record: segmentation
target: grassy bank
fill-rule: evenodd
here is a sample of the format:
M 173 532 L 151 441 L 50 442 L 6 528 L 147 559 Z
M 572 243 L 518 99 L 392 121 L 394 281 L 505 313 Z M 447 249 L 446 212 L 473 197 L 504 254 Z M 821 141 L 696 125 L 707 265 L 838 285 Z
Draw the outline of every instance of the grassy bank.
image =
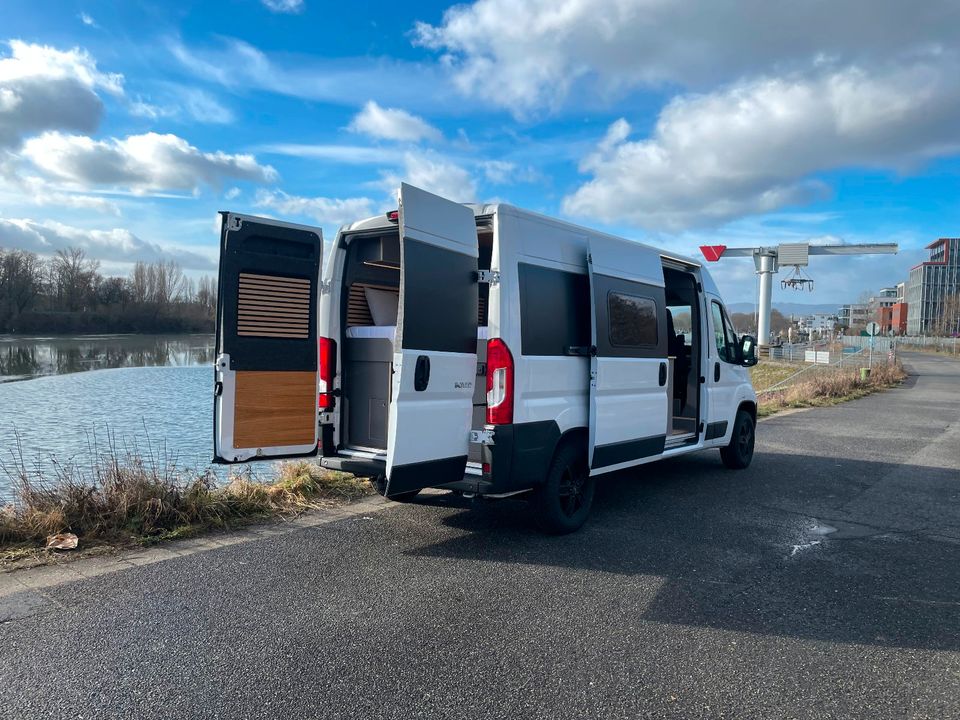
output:
M 263 519 L 291 516 L 308 509 L 346 502 L 373 493 L 370 483 L 347 474 L 327 471 L 307 461 L 282 463 L 276 479 L 270 483 L 256 482 L 241 474 L 223 485 L 211 474 L 182 474 L 135 456 L 108 456 L 84 474 L 75 468 L 59 468 L 53 477 L 40 477 L 27 471 L 22 462 L 11 471 L 15 495 L 14 502 L 0 509 L 0 564 L 38 553 L 50 535 L 67 532 L 78 535 L 81 549 L 99 545 L 119 546 L 154 543 L 163 540 L 195 535 L 211 529 L 233 527 Z
M 859 368 L 833 368 L 810 371 L 809 377 L 800 376 L 797 381 L 782 389 L 760 394 L 758 398 L 758 414 L 764 417 L 785 409 L 826 406 L 862 397 L 876 391 L 892 387 L 902 382 L 907 376 L 902 364 L 898 363 L 875 365 L 866 381 L 861 379 Z M 791 367 L 785 377 L 766 383 L 765 387 L 769 387 L 784 379 L 798 369 Z

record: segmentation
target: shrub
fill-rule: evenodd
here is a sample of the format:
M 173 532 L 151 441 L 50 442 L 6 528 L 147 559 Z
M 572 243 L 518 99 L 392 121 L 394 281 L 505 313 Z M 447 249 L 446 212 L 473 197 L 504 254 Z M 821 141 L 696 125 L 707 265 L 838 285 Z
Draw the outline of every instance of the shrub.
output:
M 70 531 L 85 539 L 145 539 L 209 527 L 223 527 L 261 517 L 291 514 L 304 509 L 356 498 L 373 492 L 369 483 L 344 473 L 331 472 L 305 461 L 280 464 L 276 482 L 267 484 L 254 481 L 245 475 L 233 476 L 224 485 L 210 472 L 203 473 L 176 471 L 171 464 L 146 460 L 136 452 L 121 456 L 111 449 L 85 474 L 75 465 L 56 465 L 52 475 L 27 471 L 21 457 L 7 472 L 13 479 L 14 502 L 0 510 L 0 543 L 40 542 L 53 533 Z

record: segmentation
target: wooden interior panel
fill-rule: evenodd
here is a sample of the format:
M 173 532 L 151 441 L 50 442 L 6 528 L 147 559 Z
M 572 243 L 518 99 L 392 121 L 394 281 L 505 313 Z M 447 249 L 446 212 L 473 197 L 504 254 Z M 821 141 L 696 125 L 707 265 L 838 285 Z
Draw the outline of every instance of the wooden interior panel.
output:
M 309 279 L 241 273 L 239 280 L 237 334 L 241 336 L 307 339 L 309 335 L 310 304 L 312 288 Z
M 399 294 L 399 287 L 384 286 L 362 283 L 354 283 L 349 287 L 347 313 L 347 326 L 370 326 L 375 325 L 364 293 L 364 288 L 369 287 Z M 478 325 L 487 326 L 487 298 L 480 297 L 478 307 Z
M 347 311 L 347 326 L 374 326 L 374 322 L 363 290 L 367 287 L 399 294 L 399 287 L 377 285 L 366 283 L 352 283 L 349 289 Z
M 234 446 L 240 448 L 274 447 L 312 444 L 315 440 L 317 417 L 317 396 L 316 373 L 312 371 L 302 372 L 242 371 L 236 373 L 236 389 L 234 411 Z

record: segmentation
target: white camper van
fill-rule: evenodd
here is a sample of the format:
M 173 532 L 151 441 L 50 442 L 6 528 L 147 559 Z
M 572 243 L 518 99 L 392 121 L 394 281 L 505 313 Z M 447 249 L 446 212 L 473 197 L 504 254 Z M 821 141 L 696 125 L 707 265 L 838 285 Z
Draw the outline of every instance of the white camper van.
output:
M 372 478 L 386 497 L 405 502 L 427 487 L 498 497 L 527 492 L 541 526 L 552 532 L 570 532 L 582 525 L 591 507 L 595 476 L 706 448 L 718 448 L 727 467 L 744 468 L 752 461 L 757 402 L 746 367 L 756 363 L 754 337 L 737 338 L 714 283 L 700 262 L 505 205 L 461 205 L 405 184 L 399 190 L 399 210 L 342 227 L 325 262 L 320 229 L 223 212 L 216 344 L 215 461 L 228 463 L 319 455 L 322 466 Z

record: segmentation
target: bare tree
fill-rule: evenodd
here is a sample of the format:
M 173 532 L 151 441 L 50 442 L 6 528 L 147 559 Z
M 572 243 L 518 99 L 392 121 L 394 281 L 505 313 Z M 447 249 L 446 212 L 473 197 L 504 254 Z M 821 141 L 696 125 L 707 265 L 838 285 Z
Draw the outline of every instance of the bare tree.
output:
M 99 262 L 87 259 L 84 249 L 72 247 L 57 251 L 51 262 L 51 276 L 57 297 L 66 310 L 77 311 L 85 309 L 92 299 L 99 278 Z
M 960 334 L 960 293 L 955 293 L 946 297 L 943 304 L 941 314 L 933 328 L 934 334 L 946 337 L 952 336 L 956 334 Z
M 215 311 L 217 300 L 217 282 L 215 278 L 210 276 L 203 276 L 199 279 L 195 298 L 196 302 L 206 311 L 211 314 Z
M 40 294 L 43 288 L 43 264 L 36 254 L 20 250 L 0 250 L 0 318 L 12 318 L 26 311 Z

